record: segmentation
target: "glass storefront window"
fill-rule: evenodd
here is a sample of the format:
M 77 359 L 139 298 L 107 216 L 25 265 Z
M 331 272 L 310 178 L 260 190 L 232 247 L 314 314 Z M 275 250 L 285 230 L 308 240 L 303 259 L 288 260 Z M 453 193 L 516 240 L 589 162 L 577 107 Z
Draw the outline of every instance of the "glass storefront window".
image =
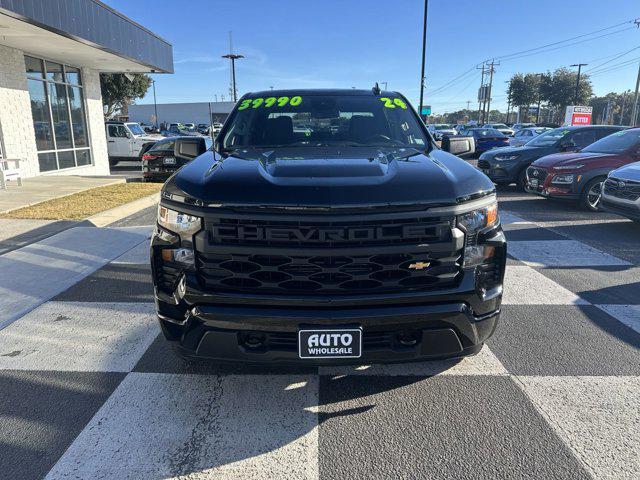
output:
M 26 56 L 25 59 L 26 70 L 28 78 L 32 78 L 43 79 L 43 64 L 42 60 L 31 57 Z
M 79 85 L 81 82 L 80 69 L 79 69 L 75 67 L 66 66 L 65 64 L 65 74 L 67 82 L 73 85 Z
M 50 94 L 51 109 L 57 149 L 62 149 L 71 148 L 72 144 L 68 104 L 67 102 L 66 85 L 55 83 L 48 83 Z
M 34 125 L 36 141 L 37 150 L 52 150 L 54 147 L 48 100 L 45 89 L 46 83 L 38 80 L 29 79 L 28 84 L 32 114 Z
M 82 88 L 75 86 L 69 86 L 68 89 L 71 119 L 73 127 L 74 147 L 88 147 L 88 141 L 86 127 L 85 123 L 84 106 L 83 92 Z
M 91 164 L 91 155 L 90 151 L 81 73 L 79 68 L 58 63 L 25 56 L 26 71 L 30 96 L 40 171 L 56 170 Z

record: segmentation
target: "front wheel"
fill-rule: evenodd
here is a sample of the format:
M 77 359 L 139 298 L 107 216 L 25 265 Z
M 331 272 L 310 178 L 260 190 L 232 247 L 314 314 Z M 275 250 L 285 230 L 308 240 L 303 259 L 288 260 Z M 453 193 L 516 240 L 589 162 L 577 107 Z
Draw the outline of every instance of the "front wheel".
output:
M 599 211 L 599 207 L 601 198 L 603 178 L 594 178 L 588 182 L 584 189 L 582 194 L 580 200 L 581 205 L 586 209 L 594 212 Z

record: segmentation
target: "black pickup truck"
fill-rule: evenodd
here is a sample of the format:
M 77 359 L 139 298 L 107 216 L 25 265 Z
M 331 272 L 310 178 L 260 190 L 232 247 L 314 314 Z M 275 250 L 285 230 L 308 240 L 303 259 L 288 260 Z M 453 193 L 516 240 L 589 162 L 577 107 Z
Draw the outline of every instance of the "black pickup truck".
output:
M 367 90 L 288 90 L 251 93 L 241 98 L 217 137 L 214 147 L 181 169 L 164 184 L 150 253 L 158 317 L 163 333 L 183 357 L 262 363 L 333 364 L 405 361 L 463 356 L 477 353 L 495 329 L 499 318 L 507 246 L 499 221 L 494 185 L 486 176 L 461 159 L 438 148 L 414 109 L 402 95 L 377 89 Z M 473 153 L 468 137 L 445 142 L 452 153 Z

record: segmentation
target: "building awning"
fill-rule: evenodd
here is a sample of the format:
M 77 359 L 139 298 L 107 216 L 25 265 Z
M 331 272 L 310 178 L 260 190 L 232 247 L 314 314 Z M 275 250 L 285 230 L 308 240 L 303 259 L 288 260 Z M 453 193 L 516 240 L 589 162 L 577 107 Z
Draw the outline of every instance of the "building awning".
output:
M 19 49 L 28 54 L 79 66 L 90 67 L 102 72 L 144 72 L 173 73 L 173 57 L 172 46 L 162 38 L 97 0 L 0 0 L 0 44 Z

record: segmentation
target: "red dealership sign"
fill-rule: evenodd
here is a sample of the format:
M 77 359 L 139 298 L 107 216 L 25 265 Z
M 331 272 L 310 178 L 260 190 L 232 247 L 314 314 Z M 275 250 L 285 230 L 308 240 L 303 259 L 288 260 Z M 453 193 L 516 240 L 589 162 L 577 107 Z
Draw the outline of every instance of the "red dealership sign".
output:
M 592 121 L 592 107 L 586 106 L 567 106 L 566 109 L 564 125 L 590 125 Z

